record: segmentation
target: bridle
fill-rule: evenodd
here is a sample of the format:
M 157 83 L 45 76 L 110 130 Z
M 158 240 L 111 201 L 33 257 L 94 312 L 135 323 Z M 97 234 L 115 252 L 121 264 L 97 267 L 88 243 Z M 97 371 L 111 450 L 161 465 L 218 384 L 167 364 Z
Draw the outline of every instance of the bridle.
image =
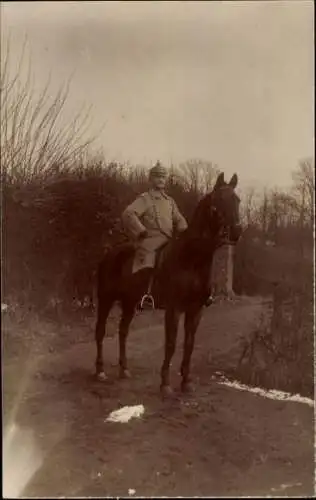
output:
M 211 200 L 213 203 L 211 206 L 211 211 L 213 216 L 216 215 L 218 220 L 219 226 L 219 231 L 217 235 L 218 240 L 219 242 L 219 246 L 223 245 L 224 244 L 229 244 L 231 245 L 236 243 L 230 238 L 230 234 L 231 226 L 225 222 L 226 217 L 221 209 L 218 205 L 214 203 L 215 201 Z M 219 188 L 219 190 L 227 189 L 228 187 L 229 186 L 224 186 Z

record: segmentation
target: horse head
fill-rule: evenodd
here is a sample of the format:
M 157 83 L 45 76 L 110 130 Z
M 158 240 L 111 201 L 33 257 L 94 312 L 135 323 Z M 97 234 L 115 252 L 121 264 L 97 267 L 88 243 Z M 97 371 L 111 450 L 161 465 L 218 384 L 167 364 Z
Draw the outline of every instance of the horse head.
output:
M 239 210 L 240 200 L 235 191 L 238 182 L 238 178 L 235 173 L 227 184 L 225 181 L 223 173 L 220 173 L 213 188 L 212 192 L 208 193 L 200 202 L 193 216 L 190 226 L 194 232 L 198 232 L 204 236 L 214 237 L 218 238 L 221 243 L 225 242 L 233 244 L 237 243 L 242 233 L 242 229 L 239 218 Z

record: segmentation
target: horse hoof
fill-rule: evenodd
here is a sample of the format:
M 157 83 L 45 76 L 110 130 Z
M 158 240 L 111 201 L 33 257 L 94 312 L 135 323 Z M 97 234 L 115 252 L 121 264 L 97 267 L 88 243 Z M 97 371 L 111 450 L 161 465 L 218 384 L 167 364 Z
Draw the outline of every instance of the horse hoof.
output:
M 181 391 L 188 394 L 194 392 L 195 388 L 195 386 L 190 382 L 186 382 L 181 384 Z
M 120 369 L 119 376 L 120 379 L 129 379 L 131 378 L 131 374 L 129 370 L 127 369 Z
M 107 376 L 106 376 L 105 372 L 102 371 L 102 372 L 97 373 L 96 376 L 96 380 L 102 382 L 106 381 L 107 380 Z
M 160 389 L 161 395 L 165 398 L 171 397 L 173 394 L 174 393 L 172 387 L 169 385 L 164 385 L 160 387 Z

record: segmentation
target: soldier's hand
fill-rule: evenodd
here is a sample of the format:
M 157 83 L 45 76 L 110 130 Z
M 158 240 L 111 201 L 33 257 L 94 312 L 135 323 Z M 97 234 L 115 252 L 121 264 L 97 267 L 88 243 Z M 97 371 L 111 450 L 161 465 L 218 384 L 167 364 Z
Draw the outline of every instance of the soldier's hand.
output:
M 142 240 L 148 236 L 148 232 L 145 230 L 141 232 L 139 236 L 139 240 Z

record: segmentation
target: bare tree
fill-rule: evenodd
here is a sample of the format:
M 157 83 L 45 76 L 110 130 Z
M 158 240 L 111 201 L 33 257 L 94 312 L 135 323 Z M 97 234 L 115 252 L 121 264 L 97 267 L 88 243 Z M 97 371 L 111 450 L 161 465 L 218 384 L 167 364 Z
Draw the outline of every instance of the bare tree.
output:
M 252 187 L 248 187 L 242 195 L 241 214 L 241 219 L 247 226 L 251 226 L 255 224 L 256 216 L 256 205 L 255 200 L 256 196 L 256 192 L 255 188 L 251 186 Z
M 215 183 L 217 177 L 219 173 L 219 170 L 217 166 L 211 162 L 198 159 L 192 159 L 188 161 L 180 164 L 176 170 L 178 174 L 182 179 L 184 185 L 188 191 L 192 191 L 198 196 L 202 195 L 210 191 Z
M 268 226 L 269 214 L 269 201 L 267 189 L 264 189 L 262 201 L 258 211 L 258 216 L 259 224 L 260 224 L 263 235 L 265 235 L 267 231 Z
M 297 202 L 297 208 L 299 213 L 300 223 L 302 227 L 306 222 L 312 229 L 314 222 L 314 203 L 315 181 L 315 176 L 314 172 L 315 168 L 314 161 L 311 157 L 306 159 L 301 160 L 296 170 L 292 174 L 294 186 L 293 187 L 293 192 Z
M 35 177 L 46 175 L 61 168 L 69 168 L 74 162 L 89 146 L 95 138 L 89 138 L 90 120 L 90 110 L 81 109 L 68 124 L 63 125 L 63 113 L 70 89 L 70 79 L 64 84 L 52 99 L 50 95 L 50 78 L 39 94 L 35 93 L 31 65 L 31 57 L 26 62 L 27 52 L 27 40 L 25 40 L 17 69 L 12 73 L 10 43 L 8 39 L 1 58 L 0 96 L 1 100 L 0 126 L 1 138 L 1 169 L 3 177 L 8 181 L 29 181 Z M 25 78 L 22 77 L 22 68 L 27 63 L 28 68 Z

